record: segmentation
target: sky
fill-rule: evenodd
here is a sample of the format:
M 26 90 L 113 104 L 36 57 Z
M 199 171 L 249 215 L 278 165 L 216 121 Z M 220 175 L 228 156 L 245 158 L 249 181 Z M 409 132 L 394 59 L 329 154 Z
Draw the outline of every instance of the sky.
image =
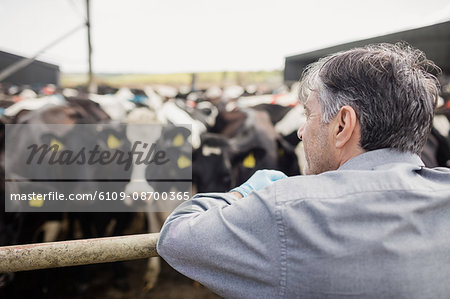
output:
M 312 1 L 296 0 L 190 0 L 90 0 L 93 54 L 93 71 L 99 73 L 162 73 L 216 71 L 246 71 L 284 69 L 284 57 L 347 42 L 419 27 L 450 20 L 450 3 L 446 0 L 384 0 L 374 1 L 352 0 L 318 0 Z M 57 39 L 83 23 L 86 13 L 86 0 L 0 0 L 0 50 L 29 57 L 34 55 Z M 59 65 L 64 73 L 86 72 L 88 68 L 87 57 L 87 33 L 84 27 L 41 55 L 38 59 Z

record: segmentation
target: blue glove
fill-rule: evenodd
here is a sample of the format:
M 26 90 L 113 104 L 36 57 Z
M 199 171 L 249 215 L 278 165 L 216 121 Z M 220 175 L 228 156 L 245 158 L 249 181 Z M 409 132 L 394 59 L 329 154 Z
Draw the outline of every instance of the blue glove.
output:
M 253 191 L 259 190 L 267 186 L 280 179 L 287 177 L 285 174 L 280 171 L 274 170 L 258 170 L 242 185 L 231 190 L 230 192 L 239 192 L 244 198 Z

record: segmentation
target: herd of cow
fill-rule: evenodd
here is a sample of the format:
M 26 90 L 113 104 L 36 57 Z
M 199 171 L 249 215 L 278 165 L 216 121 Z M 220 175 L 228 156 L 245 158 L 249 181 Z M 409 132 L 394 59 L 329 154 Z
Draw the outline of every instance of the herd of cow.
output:
M 302 157 L 302 146 L 296 135 L 297 130 L 305 121 L 302 105 L 298 105 L 295 86 L 291 92 L 260 95 L 250 94 L 238 86 L 225 90 L 215 87 L 205 90 L 182 93 L 170 87 L 148 87 L 142 90 L 122 88 L 118 90 L 101 88 L 98 94 L 81 94 L 69 88 L 57 93 L 52 90 L 45 95 L 26 89 L 15 95 L 0 94 L 1 153 L 2 157 L 1 164 L 2 179 L 0 225 L 0 246 L 67 239 L 97 237 L 123 234 L 130 231 L 130 226 L 139 214 L 130 212 L 112 213 L 4 213 L 5 192 L 4 145 L 5 124 L 115 124 L 120 123 L 133 124 L 190 125 L 191 130 L 180 129 L 166 136 L 165 142 L 177 146 L 177 154 L 192 150 L 192 155 L 185 155 L 188 159 L 173 165 L 174 172 L 192 172 L 193 192 L 224 192 L 244 182 L 258 169 L 278 169 L 289 175 L 299 175 L 304 161 Z M 434 128 L 422 157 L 428 166 L 449 166 L 450 156 L 448 129 L 450 108 L 445 110 L 438 118 L 438 128 Z M 23 282 L 27 281 L 28 289 L 35 295 L 40 292 L 50 292 L 54 282 L 32 279 L 34 284 L 29 283 L 32 272 L 18 274 L 8 273 L 0 274 L 0 292 L 14 292 L 23 291 Z M 119 184 L 118 188 L 126 192 L 145 191 L 151 186 L 136 183 L 148 169 L 135 168 L 129 174 L 130 181 Z M 158 232 L 168 212 L 145 212 L 147 231 Z M 147 289 L 155 285 L 160 268 L 159 258 L 149 259 L 145 277 Z M 118 132 L 113 138 L 127 139 L 127 145 L 134 138 L 148 140 L 154 137 L 144 132 L 134 137 Z M 117 276 L 125 275 L 118 263 Z M 104 136 L 116 133 L 107 131 Z M 128 210 L 125 202 L 123 209 Z

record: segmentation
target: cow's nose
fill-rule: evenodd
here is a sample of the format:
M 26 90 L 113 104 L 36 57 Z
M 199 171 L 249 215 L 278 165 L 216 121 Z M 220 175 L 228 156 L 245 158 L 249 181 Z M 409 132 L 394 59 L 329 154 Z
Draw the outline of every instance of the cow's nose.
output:
M 302 126 L 298 129 L 297 134 L 298 137 L 301 141 L 303 137 L 302 137 L 304 129 L 304 126 Z

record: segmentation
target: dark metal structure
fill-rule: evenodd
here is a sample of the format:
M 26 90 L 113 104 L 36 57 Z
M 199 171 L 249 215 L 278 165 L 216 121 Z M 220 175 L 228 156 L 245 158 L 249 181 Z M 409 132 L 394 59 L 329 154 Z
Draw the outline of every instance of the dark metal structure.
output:
M 385 42 L 392 43 L 403 41 L 407 42 L 413 46 L 425 52 L 428 58 L 434 61 L 442 70 L 445 74 L 450 74 L 450 21 L 433 25 L 376 37 L 352 42 L 297 55 L 285 57 L 284 81 L 288 84 L 298 81 L 303 70 L 307 65 L 318 60 L 320 58 L 332 53 L 366 45 L 368 44 Z
M 52 84 L 59 85 L 59 81 L 60 71 L 59 66 L 41 61 L 35 60 L 27 66 L 17 71 L 0 82 L 3 83 L 18 85 L 28 85 L 35 87 L 43 86 L 47 84 Z M 0 71 L 5 69 L 21 60 L 26 59 L 25 57 L 20 56 L 2 51 L 0 51 Z

